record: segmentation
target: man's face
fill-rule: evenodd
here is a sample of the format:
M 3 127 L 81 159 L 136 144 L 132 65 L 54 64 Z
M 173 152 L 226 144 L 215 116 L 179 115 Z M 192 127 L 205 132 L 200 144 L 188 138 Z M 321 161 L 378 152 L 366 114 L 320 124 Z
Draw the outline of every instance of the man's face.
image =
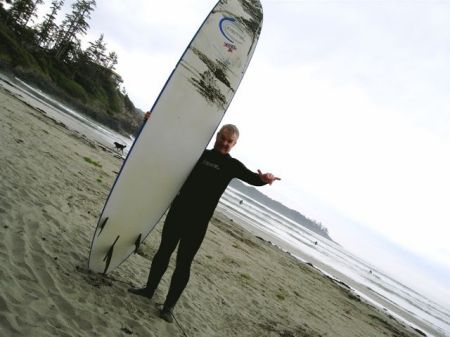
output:
M 223 129 L 217 134 L 216 139 L 214 146 L 214 149 L 224 155 L 229 153 L 236 143 L 238 138 L 236 134 L 233 132 L 227 129 Z

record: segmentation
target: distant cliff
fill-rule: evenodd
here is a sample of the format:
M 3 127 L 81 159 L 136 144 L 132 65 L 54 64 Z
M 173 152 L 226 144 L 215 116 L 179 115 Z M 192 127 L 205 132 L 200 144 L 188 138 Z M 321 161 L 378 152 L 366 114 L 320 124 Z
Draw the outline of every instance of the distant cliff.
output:
M 272 209 L 315 233 L 320 235 L 329 240 L 333 239 L 329 236 L 328 229 L 320 223 L 308 218 L 299 212 L 295 210 L 289 208 L 277 201 L 270 198 L 256 189 L 241 182 L 239 180 L 233 179 L 230 186 L 236 189 L 262 204 Z

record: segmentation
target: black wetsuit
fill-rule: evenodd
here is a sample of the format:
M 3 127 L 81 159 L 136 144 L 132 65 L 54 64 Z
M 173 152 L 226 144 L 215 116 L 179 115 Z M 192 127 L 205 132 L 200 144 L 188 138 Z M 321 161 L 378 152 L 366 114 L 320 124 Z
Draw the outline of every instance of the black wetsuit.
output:
M 179 243 L 176 265 L 172 278 L 169 291 L 164 306 L 169 308 L 174 306 L 188 283 L 191 264 L 205 236 L 209 221 L 212 216 L 221 196 L 232 179 L 237 178 L 255 186 L 266 185 L 260 178 L 258 174 L 249 170 L 239 161 L 228 154 L 224 155 L 214 150 L 205 150 L 175 199 L 166 218 L 162 233 L 160 246 L 153 260 L 147 284 L 147 288 L 151 294 L 154 292 L 167 268 L 171 255 Z

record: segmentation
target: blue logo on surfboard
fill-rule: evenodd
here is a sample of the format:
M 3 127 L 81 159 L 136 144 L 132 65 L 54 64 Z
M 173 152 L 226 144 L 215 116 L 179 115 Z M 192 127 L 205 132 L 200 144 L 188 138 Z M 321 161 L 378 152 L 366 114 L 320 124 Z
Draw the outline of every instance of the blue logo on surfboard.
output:
M 242 31 L 236 19 L 232 17 L 225 17 L 221 19 L 219 23 L 219 27 L 220 31 L 227 41 L 233 44 L 241 44 L 244 40 L 243 32 Z

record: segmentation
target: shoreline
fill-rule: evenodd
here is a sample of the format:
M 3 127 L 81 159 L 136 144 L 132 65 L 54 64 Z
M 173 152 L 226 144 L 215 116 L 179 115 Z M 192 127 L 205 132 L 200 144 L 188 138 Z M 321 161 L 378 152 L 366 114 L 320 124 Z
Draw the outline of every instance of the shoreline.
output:
M 0 229 L 4 238 L 0 255 L 3 268 L 0 280 L 3 289 L 8 289 L 0 298 L 1 334 L 11 336 L 90 335 L 182 336 L 179 328 L 158 318 L 154 304 L 163 300 L 169 279 L 165 277 L 153 301 L 141 300 L 127 294 L 126 289 L 131 286 L 140 286 L 145 282 L 150 262 L 159 241 L 160 226 L 147 238 L 139 252 L 105 277 L 86 270 L 89 248 L 97 218 L 121 163 L 113 149 L 85 137 L 46 115 L 44 109 L 39 110 L 0 87 L 1 135 L 3 159 L 0 186 L 3 192 L 0 201 Z M 351 290 L 314 268 L 251 233 L 244 225 L 232 222 L 224 214 L 217 212 L 212 220 L 204 243 L 193 265 L 191 280 L 175 311 L 176 316 L 188 336 L 379 336 L 384 334 L 400 336 L 420 336 L 424 335 L 357 297 Z
M 56 101 L 56 98 L 47 95 L 35 87 L 29 85 L 17 78 L 12 78 L 7 74 L 0 73 L 0 85 L 12 95 L 21 100 L 29 106 L 43 113 L 48 117 L 57 120 L 66 126 L 70 130 L 80 133 L 93 140 L 106 146 L 111 144 L 97 132 L 95 133 L 89 130 L 99 125 L 111 135 L 114 131 L 106 127 L 91 119 L 91 117 L 76 112 L 70 107 Z M 117 141 L 124 144 L 131 145 L 130 139 L 130 135 L 125 136 L 116 132 L 114 136 Z M 59 113 L 63 110 L 63 114 Z
M 291 249 L 296 252 L 293 256 L 305 261 L 305 263 L 310 263 L 313 268 L 315 268 L 326 277 L 330 277 L 335 282 L 343 284 L 344 287 L 347 287 L 363 300 L 380 310 L 384 311 L 388 315 L 393 316 L 414 328 L 423 332 L 427 331 L 436 336 L 440 336 L 438 332 L 432 329 L 414 316 L 388 299 L 382 296 L 366 286 L 350 278 L 336 269 L 325 264 L 311 256 L 304 254 L 299 250 L 291 246 Z M 280 249 L 288 244 L 279 241 Z
M 250 233 L 256 237 L 260 238 L 280 250 L 315 269 L 325 277 L 329 278 L 334 282 L 350 290 L 354 295 L 378 309 L 384 312 L 388 315 L 393 316 L 415 329 L 424 332 L 428 332 L 433 334 L 433 336 L 440 336 L 439 332 L 433 329 L 402 308 L 366 286 L 352 279 L 336 269 L 303 252 L 292 245 L 275 237 L 269 235 L 249 224 L 243 222 L 239 224 Z M 227 217 L 224 213 L 222 217 Z M 233 221 L 230 217 L 229 220 Z

